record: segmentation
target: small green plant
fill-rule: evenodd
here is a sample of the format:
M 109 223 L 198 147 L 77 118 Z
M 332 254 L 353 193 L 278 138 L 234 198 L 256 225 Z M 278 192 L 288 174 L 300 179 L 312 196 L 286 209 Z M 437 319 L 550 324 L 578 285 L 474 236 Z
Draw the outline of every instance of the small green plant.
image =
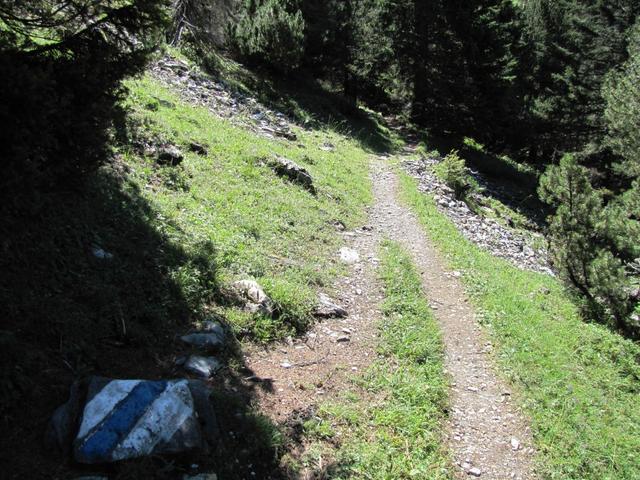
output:
M 474 139 L 470 137 L 465 137 L 463 142 L 467 147 L 471 148 L 480 152 L 484 152 L 485 150 L 485 146 Z
M 463 158 L 460 158 L 458 150 L 453 150 L 445 157 L 441 163 L 436 166 L 436 175 L 444 181 L 454 192 L 455 197 L 459 200 L 469 200 L 470 194 L 477 190 L 477 185 L 471 176 Z
M 335 436 L 335 432 L 330 422 L 324 419 L 317 417 L 311 419 L 304 422 L 303 426 L 305 434 L 309 437 L 319 439 L 330 439 Z

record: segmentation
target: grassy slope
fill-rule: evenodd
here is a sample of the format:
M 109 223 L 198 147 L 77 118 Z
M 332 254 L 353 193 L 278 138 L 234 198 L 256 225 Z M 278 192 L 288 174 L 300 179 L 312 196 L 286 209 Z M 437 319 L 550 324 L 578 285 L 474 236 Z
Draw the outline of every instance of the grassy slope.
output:
M 288 334 L 286 325 L 302 329 L 310 319 L 309 310 L 314 304 L 314 288 L 328 285 L 337 268 L 332 260 L 340 241 L 332 224 L 339 221 L 350 227 L 364 220 L 364 206 L 371 200 L 367 178 L 367 154 L 356 142 L 328 131 L 298 131 L 299 140 L 296 144 L 260 137 L 214 117 L 205 109 L 184 105 L 166 89 L 149 79 L 130 82 L 130 105 L 144 136 L 177 144 L 186 152 L 190 140 L 210 146 L 206 158 L 189 153 L 181 167 L 158 167 L 151 158 L 147 159 L 130 151 L 125 154 L 125 160 L 133 169 L 133 177 L 157 212 L 157 226 L 165 231 L 171 240 L 189 250 L 203 251 L 202 245 L 211 244 L 209 263 L 214 263 L 219 285 L 243 277 L 257 278 L 284 312 L 276 324 L 265 318 L 251 318 L 229 308 L 219 312 L 229 319 L 238 333 L 249 332 L 264 340 Z M 318 189 L 317 197 L 277 176 L 261 163 L 275 154 L 285 156 L 308 169 L 314 178 Z M 200 291 L 198 277 L 203 273 L 189 266 L 174 274 L 183 291 L 193 296 L 193 309 L 206 309 L 206 291 Z M 324 152 L 316 147 L 327 140 L 336 145 L 335 152 Z
M 497 359 L 503 372 L 517 388 L 518 396 L 531 417 L 535 439 L 540 455 L 543 478 L 564 479 L 627 479 L 640 478 L 640 400 L 640 347 L 598 325 L 583 323 L 575 308 L 557 280 L 540 274 L 522 271 L 474 246 L 461 235 L 447 218 L 438 212 L 432 199 L 418 192 L 414 180 L 407 176 L 402 177 L 402 197 L 415 211 L 428 233 L 448 259 L 452 267 L 465 271 L 464 279 L 497 346 Z
M 443 348 L 439 329 L 424 296 L 420 277 L 407 253 L 397 243 L 387 242 L 382 247 L 381 277 L 385 285 L 384 320 L 381 326 L 380 358 L 358 382 L 365 393 L 364 398 L 350 392 L 340 401 L 322 406 L 317 417 L 305 425 L 307 435 L 317 440 L 328 439 L 340 445 L 337 454 L 330 451 L 329 456 L 335 456 L 335 464 L 329 473 L 331 478 L 406 479 L 410 478 L 431 479 L 449 479 L 447 456 L 442 447 L 442 428 L 447 402 L 447 384 L 443 369 Z M 313 464 L 324 455 L 319 444 L 310 450 L 308 461 Z
M 126 104 L 131 113 L 120 130 L 116 158 L 70 190 L 40 192 L 25 204 L 25 216 L 14 219 L 1 246 L 13 253 L 1 259 L 0 298 L 10 312 L 0 334 L 0 425 L 6 433 L 0 441 L 0 463 L 10 465 L 10 472 L 31 478 L 66 477 L 70 475 L 57 452 L 32 447 L 41 443 L 42 431 L 53 409 L 67 399 L 69 386 L 77 378 L 93 374 L 123 378 L 164 378 L 178 374 L 172 359 L 186 351 L 175 339 L 195 322 L 211 314 L 220 314 L 236 335 L 266 341 L 306 327 L 319 289 L 329 289 L 340 267 L 335 258 L 342 241 L 332 222 L 341 221 L 350 229 L 365 221 L 365 207 L 371 200 L 368 172 L 368 152 L 361 142 L 329 129 L 299 130 L 297 143 L 259 137 L 216 117 L 206 110 L 182 103 L 174 94 L 147 77 L 126 82 L 130 92 Z M 240 433 L 242 441 L 229 437 L 211 458 L 196 461 L 200 464 L 220 460 L 218 473 L 229 478 L 248 478 L 251 463 L 260 475 L 269 475 L 278 463 L 275 429 L 248 407 L 254 394 L 239 387 L 231 393 L 240 399 L 222 400 L 221 429 Z M 225 303 L 221 290 L 229 281 L 246 277 L 256 277 L 279 306 L 280 315 L 273 319 L 249 315 Z M 158 167 L 153 156 L 145 157 L 134 144 L 150 140 L 175 143 L 186 152 L 191 140 L 209 145 L 207 157 L 188 152 L 182 166 Z M 260 161 L 276 153 L 304 165 L 316 179 L 317 196 L 277 176 Z M 114 255 L 110 260 L 100 260 L 91 253 L 95 245 Z M 327 141 L 337 146 L 333 152 L 325 152 L 316 147 Z

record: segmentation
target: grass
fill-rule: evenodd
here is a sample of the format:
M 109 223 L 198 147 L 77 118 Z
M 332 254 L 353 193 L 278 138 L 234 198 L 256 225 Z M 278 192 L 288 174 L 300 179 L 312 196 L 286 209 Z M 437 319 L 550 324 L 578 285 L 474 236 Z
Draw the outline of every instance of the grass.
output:
M 216 284 L 225 285 L 236 279 L 247 277 L 258 279 L 273 299 L 282 315 L 276 320 L 246 315 L 236 310 L 211 306 L 202 287 L 202 276 L 214 274 L 189 265 L 173 273 L 175 282 L 190 296 L 194 314 L 202 316 L 210 309 L 227 318 L 237 333 L 249 333 L 264 341 L 302 329 L 308 324 L 317 288 L 329 285 L 338 268 L 332 259 L 341 242 L 333 225 L 337 221 L 351 228 L 364 220 L 364 208 L 371 200 L 367 176 L 368 154 L 356 142 L 329 131 L 297 131 L 299 140 L 296 144 L 263 138 L 214 117 L 208 110 L 184 104 L 173 94 L 149 78 L 129 82 L 130 93 L 128 106 L 131 110 L 129 134 L 136 143 L 175 144 L 187 153 L 190 141 L 207 145 L 208 153 L 205 157 L 190 152 L 179 167 L 159 167 L 152 156 L 146 157 L 133 148 L 124 148 L 123 160 L 131 168 L 131 176 L 155 211 L 154 223 L 174 244 L 179 244 L 188 251 L 203 251 L 203 245 L 210 245 L 205 263 L 215 266 Z M 274 155 L 282 155 L 307 168 L 315 179 L 318 195 L 314 196 L 302 188 L 276 176 L 264 163 Z M 334 152 L 324 152 L 317 147 L 327 140 L 337 147 Z
M 447 404 L 447 383 L 443 370 L 443 348 L 440 332 L 423 292 L 420 277 L 409 256 L 397 243 L 385 242 L 382 249 L 380 274 L 385 286 L 384 319 L 380 328 L 379 358 L 362 378 L 358 380 L 364 396 L 348 392 L 341 401 L 322 406 L 316 417 L 305 424 L 306 435 L 318 441 L 330 441 L 339 445 L 334 464 L 328 474 L 333 479 L 359 478 L 376 479 L 449 479 L 447 455 L 442 446 L 443 426 Z M 317 447 L 311 449 L 311 460 L 323 457 Z
M 343 242 L 334 224 L 338 222 L 351 229 L 366 221 L 365 207 L 372 201 L 368 176 L 369 151 L 359 142 L 330 128 L 296 129 L 297 142 L 264 138 L 212 115 L 208 110 L 190 105 L 149 77 L 127 81 L 126 119 L 119 123 L 111 162 L 64 188 L 39 191 L 23 198 L 21 214 L 8 219 L 1 247 L 8 254 L 1 257 L 0 298 L 6 314 L 0 337 L 0 425 L 7 432 L 0 442 L 0 463 L 5 462 L 14 474 L 36 478 L 79 476 L 52 449 L 32 449 L 42 441 L 42 431 L 53 410 L 68 399 L 69 386 L 74 380 L 95 374 L 114 378 L 165 378 L 179 374 L 172 362 L 186 350 L 177 339 L 195 323 L 213 316 L 222 320 L 238 338 L 266 342 L 303 330 L 310 324 L 318 290 L 330 290 L 334 278 L 342 269 L 335 257 Z M 226 436 L 212 456 L 175 464 L 179 471 L 194 462 L 202 466 L 218 460 L 217 474 L 230 478 L 249 478 L 251 470 L 261 479 L 275 472 L 282 450 L 279 430 L 250 408 L 256 392 L 242 385 L 241 344 L 232 343 L 222 357 L 232 356 L 228 373 L 231 397 L 239 397 L 235 406 L 225 393 L 220 412 L 221 432 L 238 432 L 238 437 Z M 259 281 L 278 307 L 274 318 L 249 314 L 227 302 L 224 290 L 230 282 L 248 277 Z M 307 168 L 314 178 L 317 195 L 275 175 L 265 160 L 280 154 Z M 159 166 L 150 146 L 176 144 L 186 156 L 179 166 Z M 127 469 L 160 467 L 151 459 L 116 468 L 122 478 L 141 478 Z M 188 151 L 191 141 L 208 146 L 206 156 Z M 329 153 L 318 148 L 327 141 L 336 147 Z M 99 259 L 94 253 L 98 248 L 110 254 Z
M 569 480 L 616 480 L 640 478 L 640 401 L 640 347 L 599 325 L 584 323 L 559 281 L 549 276 L 520 270 L 505 261 L 496 258 L 467 241 L 447 218 L 438 212 L 432 198 L 418 192 L 415 181 L 404 174 L 401 181 L 403 199 L 416 213 L 427 232 L 447 258 L 451 267 L 464 272 L 464 280 L 497 347 L 497 360 L 501 370 L 515 388 L 519 400 L 530 417 L 540 462 L 541 478 Z

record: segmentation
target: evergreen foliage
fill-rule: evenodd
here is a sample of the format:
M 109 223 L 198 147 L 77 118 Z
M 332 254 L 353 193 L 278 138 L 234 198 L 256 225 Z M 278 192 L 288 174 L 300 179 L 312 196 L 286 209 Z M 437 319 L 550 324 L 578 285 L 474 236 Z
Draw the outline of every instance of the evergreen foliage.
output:
M 557 208 L 550 227 L 552 251 L 557 265 L 563 272 L 568 283 L 580 292 L 592 310 L 592 316 L 611 323 L 617 328 L 635 336 L 640 335 L 640 323 L 638 319 L 638 272 L 637 266 L 640 250 L 636 242 L 640 234 L 640 151 L 638 139 L 638 127 L 640 123 L 640 91 L 638 85 L 639 76 L 640 30 L 636 27 L 630 32 L 629 59 L 602 79 L 602 93 L 594 91 L 591 97 L 593 101 L 592 108 L 579 103 L 571 109 L 594 108 L 592 117 L 582 117 L 585 122 L 593 121 L 592 125 L 585 124 L 583 132 L 591 128 L 596 132 L 589 146 L 590 152 L 611 148 L 616 155 L 607 162 L 591 163 L 591 170 L 579 164 L 575 156 L 565 156 L 559 166 L 550 166 L 540 182 L 541 198 Z M 586 156 L 582 144 L 583 161 L 593 160 Z M 596 188 L 600 184 L 610 185 L 610 189 Z M 574 148 L 582 147 L 579 142 Z M 596 122 L 603 125 L 596 128 Z
M 578 163 L 574 156 L 566 155 L 557 166 L 550 166 L 541 180 L 540 187 L 541 198 L 555 207 L 556 211 L 550 222 L 549 237 L 554 263 L 564 278 L 585 300 L 591 317 L 609 324 L 622 331 L 633 336 L 640 334 L 640 327 L 633 313 L 638 300 L 634 287 L 634 272 L 627 268 L 640 256 L 640 248 L 636 241 L 640 232 L 640 224 L 637 220 L 640 206 L 637 181 L 632 190 L 607 202 L 602 192 L 592 186 L 589 170 Z
M 437 165 L 437 172 L 451 189 L 453 189 L 455 197 L 460 200 L 468 200 L 471 193 L 474 192 L 476 186 L 465 163 L 464 159 L 459 156 L 458 151 L 452 151 L 445 157 L 441 163 Z
M 617 164 L 616 173 L 629 178 L 640 178 L 640 21 L 635 26 L 630 36 L 629 53 L 630 57 L 620 70 L 613 71 L 606 80 L 603 92 L 606 102 L 605 117 L 608 128 L 607 144 L 624 159 Z
M 602 93 L 602 86 L 608 72 L 622 63 L 627 57 L 627 32 L 634 22 L 640 10 L 640 5 L 634 0 L 564 0 L 551 2 L 547 0 L 528 0 L 525 5 L 532 41 L 537 55 L 535 88 L 531 91 L 533 100 L 532 113 L 536 120 L 535 138 L 531 138 L 529 142 L 533 157 L 544 163 L 549 163 L 555 155 L 571 152 L 579 152 L 586 157 L 590 157 L 590 163 L 602 169 L 610 159 L 605 148 L 604 138 L 606 131 L 604 116 L 605 103 Z
M 125 77 L 139 72 L 154 49 L 165 22 L 165 2 L 148 0 L 138 1 L 72 1 L 36 0 L 28 2 L 1 0 L 0 5 L 0 79 L 3 98 L 0 120 L 3 126 L 0 136 L 0 155 L 4 161 L 1 189 L 10 199 L 20 190 L 29 190 L 28 185 L 56 185 L 63 179 L 67 182 L 76 180 L 85 172 L 94 168 L 105 158 L 111 127 L 119 114 L 117 103 L 123 93 L 119 82 Z
M 255 62 L 265 64 L 284 73 L 288 73 L 297 69 L 300 65 L 304 52 L 304 37 L 305 23 L 297 0 L 246 0 L 242 12 L 241 17 L 233 32 L 233 40 L 241 54 Z

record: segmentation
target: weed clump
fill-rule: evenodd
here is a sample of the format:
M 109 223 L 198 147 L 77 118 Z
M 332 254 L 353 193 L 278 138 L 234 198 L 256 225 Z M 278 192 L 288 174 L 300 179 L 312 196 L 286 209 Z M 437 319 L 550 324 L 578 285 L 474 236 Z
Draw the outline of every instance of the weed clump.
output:
M 458 150 L 452 150 L 436 168 L 436 173 L 454 192 L 456 199 L 461 200 L 468 201 L 472 194 L 476 192 L 478 188 L 467 167 L 464 159 L 460 157 Z

